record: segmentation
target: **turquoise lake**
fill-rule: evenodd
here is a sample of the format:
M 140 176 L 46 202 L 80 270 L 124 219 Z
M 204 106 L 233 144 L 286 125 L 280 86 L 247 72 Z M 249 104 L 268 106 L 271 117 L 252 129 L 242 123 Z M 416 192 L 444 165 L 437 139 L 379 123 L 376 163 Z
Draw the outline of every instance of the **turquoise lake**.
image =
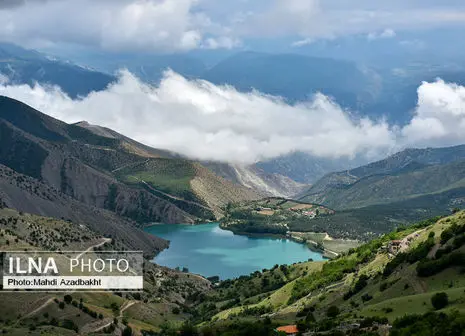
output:
M 276 264 L 290 264 L 302 261 L 306 261 L 310 258 L 316 261 L 324 259 L 321 254 L 310 250 L 302 244 L 286 239 L 279 239 L 267 237 L 249 237 L 234 234 L 230 231 L 222 230 L 216 222 L 212 224 L 192 225 L 157 225 L 146 228 L 146 231 L 170 241 L 170 247 L 162 252 L 152 260 L 160 265 L 172 268 L 181 267 L 187 267 L 191 273 L 195 273 L 207 277 L 216 275 L 223 279 L 228 279 L 246 275 L 265 268 L 269 269 Z

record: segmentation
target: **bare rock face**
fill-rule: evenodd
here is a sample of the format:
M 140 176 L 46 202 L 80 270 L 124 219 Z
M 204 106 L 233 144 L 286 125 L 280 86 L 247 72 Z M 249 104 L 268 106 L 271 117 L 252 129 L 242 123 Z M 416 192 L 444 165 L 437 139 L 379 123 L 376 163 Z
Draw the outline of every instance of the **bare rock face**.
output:
M 203 164 L 217 174 L 234 183 L 239 184 L 250 189 L 254 190 L 258 193 L 265 196 L 273 196 L 278 197 L 291 198 L 309 188 L 309 185 L 297 182 L 285 176 L 271 173 L 267 173 L 255 165 L 245 165 L 221 163 L 209 162 Z

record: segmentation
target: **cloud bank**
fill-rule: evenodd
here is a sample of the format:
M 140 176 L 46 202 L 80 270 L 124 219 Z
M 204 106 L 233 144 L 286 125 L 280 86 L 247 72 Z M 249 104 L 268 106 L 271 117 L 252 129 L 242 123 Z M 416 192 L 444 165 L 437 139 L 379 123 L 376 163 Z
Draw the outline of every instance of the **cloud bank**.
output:
M 461 0 L 445 0 L 441 1 L 425 0 L 393 0 L 384 2 L 364 0 L 234 0 L 230 1 L 204 0 L 5 0 L 0 2 L 0 39 L 37 48 L 66 46 L 72 44 L 118 51 L 133 51 L 177 52 L 200 48 L 232 48 L 243 45 L 248 39 L 286 37 L 302 42 L 359 34 L 363 34 L 377 38 L 393 37 L 391 32 L 405 30 L 430 29 L 454 26 L 463 26 L 465 22 L 465 3 Z
M 123 51 L 158 51 L 163 52 L 182 51 L 205 47 L 210 48 L 219 47 L 230 48 L 236 44 L 236 40 L 228 36 L 227 31 L 215 23 L 203 12 L 195 10 L 198 0 L 39 0 L 20 1 L 15 4 L 11 0 L 2 8 L 0 3 L 0 39 L 35 46 L 46 46 L 65 44 L 75 44 L 101 48 L 106 50 Z
M 331 158 L 364 156 L 368 159 L 375 159 L 405 147 L 451 145 L 465 143 L 465 88 L 438 80 L 433 83 L 423 83 L 418 90 L 418 106 L 410 123 L 402 128 L 388 125 L 385 121 L 355 118 L 329 98 L 318 93 L 309 101 L 292 105 L 285 103 L 282 99 L 257 92 L 243 93 L 227 86 L 217 86 L 205 81 L 188 79 L 168 70 L 158 86 L 151 86 L 143 83 L 127 71 L 122 71 L 118 81 L 104 91 L 96 92 L 77 100 L 72 100 L 57 87 L 45 87 L 38 84 L 33 86 L 0 84 L 0 94 L 20 100 L 54 117 L 71 123 L 85 120 L 93 124 L 105 126 L 153 147 L 174 151 L 195 159 L 243 163 L 250 163 L 279 156 L 295 151 L 302 151 L 320 157 Z

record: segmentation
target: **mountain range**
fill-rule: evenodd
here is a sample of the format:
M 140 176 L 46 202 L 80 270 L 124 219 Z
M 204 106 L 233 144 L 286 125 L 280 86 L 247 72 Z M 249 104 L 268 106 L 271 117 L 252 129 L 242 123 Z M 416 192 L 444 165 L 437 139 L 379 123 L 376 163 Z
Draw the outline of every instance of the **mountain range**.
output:
M 465 145 L 443 148 L 408 149 L 376 162 L 350 170 L 328 174 L 317 182 L 308 190 L 303 193 L 301 199 L 307 201 L 323 203 L 338 209 L 358 208 L 371 205 L 376 205 L 409 200 L 431 194 L 440 194 L 451 190 L 465 187 Z
M 108 129 L 83 123 L 67 124 L 41 113 L 18 101 L 0 96 L 0 147 L 1 181 L 0 197 L 4 205 L 30 213 L 61 218 L 85 220 L 95 224 L 102 234 L 108 229 L 113 234 L 129 235 L 138 232 L 131 221 L 141 224 L 152 222 L 177 223 L 190 223 L 207 220 L 216 220 L 222 216 L 222 208 L 229 202 L 260 198 L 259 194 L 252 190 L 221 178 L 200 163 L 191 161 L 168 152 L 147 147 Z M 128 238 L 124 239 L 135 243 L 144 239 Z M 123 227 L 130 224 L 130 230 Z

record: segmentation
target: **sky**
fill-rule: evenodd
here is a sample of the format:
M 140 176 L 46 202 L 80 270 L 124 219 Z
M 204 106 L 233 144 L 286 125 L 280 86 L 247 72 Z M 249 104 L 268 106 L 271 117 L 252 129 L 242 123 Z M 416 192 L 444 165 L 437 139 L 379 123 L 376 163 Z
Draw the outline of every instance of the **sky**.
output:
M 286 37 L 291 45 L 299 47 L 321 40 L 360 35 L 365 36 L 369 40 L 397 38 L 399 32 L 451 28 L 459 29 L 465 27 L 465 2 L 461 0 L 393 0 L 387 1 L 353 0 L 236 0 L 228 1 L 206 0 L 1 0 L 0 5 L 0 40 L 9 41 L 36 48 L 64 48 L 70 44 L 110 51 L 127 52 L 141 51 L 156 52 L 183 52 L 199 49 L 231 49 L 244 47 L 253 39 L 268 41 Z
M 10 85 L 7 78 L 0 76 L 0 93 L 20 100 L 52 116 L 68 122 L 86 121 L 111 128 L 151 146 L 174 151 L 196 159 L 248 163 L 275 157 L 295 151 L 303 151 L 319 157 L 331 158 L 364 156 L 373 160 L 407 147 L 445 146 L 465 143 L 465 87 L 439 79 L 418 86 L 416 107 L 408 124 L 400 126 L 378 119 L 356 117 L 358 111 L 348 111 L 331 98 L 318 93 L 305 101 L 292 104 L 256 91 L 243 93 L 232 87 L 215 85 L 205 81 L 186 78 L 172 71 L 167 71 L 158 85 L 152 86 L 144 83 L 127 71 L 121 70 L 117 81 L 105 90 L 73 100 L 55 86 Z M 205 49 L 241 50 L 252 41 L 288 41 L 290 47 L 302 48 L 318 41 L 362 37 L 368 42 L 398 39 L 399 45 L 423 41 L 403 41 L 400 36 L 417 32 L 459 30 L 465 28 L 465 0 L 392 0 L 388 1 L 356 0 L 242 0 L 228 1 L 206 0 L 4 0 L 0 2 L 0 40 L 40 49 L 63 49 L 74 46 L 107 52 L 144 53 L 181 53 Z

